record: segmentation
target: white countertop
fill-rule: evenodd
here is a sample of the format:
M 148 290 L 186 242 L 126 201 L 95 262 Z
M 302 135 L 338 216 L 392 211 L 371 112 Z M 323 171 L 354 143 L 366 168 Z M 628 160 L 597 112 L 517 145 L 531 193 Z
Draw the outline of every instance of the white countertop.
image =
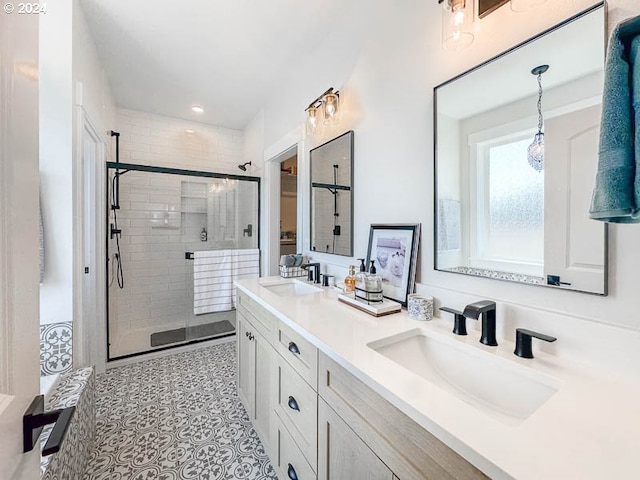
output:
M 451 333 L 452 319 L 436 319 L 424 322 L 409 319 L 406 312 L 375 318 L 338 301 L 336 290 L 326 288 L 323 292 L 282 298 L 260 285 L 280 277 L 242 280 L 235 283 L 238 287 L 329 356 L 491 478 L 524 480 L 623 479 L 640 478 L 637 456 L 640 452 L 640 380 L 636 377 L 625 377 L 586 369 L 537 350 L 534 342 L 534 359 L 523 359 L 513 355 L 514 343 L 499 339 L 499 347 L 488 347 L 479 343 L 479 333 L 470 328 L 468 336 L 458 336 Z M 366 346 L 370 342 L 416 328 L 427 328 L 431 333 L 484 351 L 556 379 L 559 390 L 522 423 L 512 425 L 498 420 Z

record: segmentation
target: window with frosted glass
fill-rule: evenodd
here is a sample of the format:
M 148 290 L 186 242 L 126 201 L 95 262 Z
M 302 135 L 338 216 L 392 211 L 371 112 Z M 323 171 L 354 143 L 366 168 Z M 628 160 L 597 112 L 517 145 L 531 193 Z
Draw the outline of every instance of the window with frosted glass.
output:
M 535 171 L 527 162 L 526 151 L 531 139 L 527 137 L 522 139 L 490 146 L 484 148 L 484 177 L 479 183 L 480 188 L 478 193 L 483 197 L 479 203 L 483 210 L 478 217 L 481 223 L 479 227 L 483 233 L 477 237 L 480 243 L 478 250 L 480 259 L 515 262 L 543 265 L 544 256 L 544 173 Z

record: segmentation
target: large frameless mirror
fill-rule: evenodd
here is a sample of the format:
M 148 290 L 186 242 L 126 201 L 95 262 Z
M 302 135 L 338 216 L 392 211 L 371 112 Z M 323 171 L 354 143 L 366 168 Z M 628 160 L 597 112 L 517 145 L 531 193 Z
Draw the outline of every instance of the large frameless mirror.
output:
M 436 143 L 435 268 L 439 270 L 606 295 L 606 225 L 587 218 L 597 161 L 605 48 L 605 7 L 601 3 L 489 61 L 435 88 Z
M 353 145 L 354 131 L 349 131 L 315 148 L 310 151 L 311 189 L 311 250 L 326 253 L 348 256 L 353 256 Z

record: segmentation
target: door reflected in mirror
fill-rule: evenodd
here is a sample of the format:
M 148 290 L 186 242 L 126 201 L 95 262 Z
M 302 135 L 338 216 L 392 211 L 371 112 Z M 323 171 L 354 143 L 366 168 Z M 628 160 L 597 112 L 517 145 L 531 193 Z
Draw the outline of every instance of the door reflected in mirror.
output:
M 353 256 L 353 143 L 354 131 L 349 131 L 315 148 L 310 151 L 311 186 L 311 250 L 326 253 L 348 256 Z
M 606 295 L 606 225 L 587 218 L 597 161 L 604 60 L 605 12 L 603 3 L 598 5 L 511 50 L 435 88 L 436 122 L 436 193 L 435 216 L 436 242 L 435 269 L 538 285 L 545 285 Z

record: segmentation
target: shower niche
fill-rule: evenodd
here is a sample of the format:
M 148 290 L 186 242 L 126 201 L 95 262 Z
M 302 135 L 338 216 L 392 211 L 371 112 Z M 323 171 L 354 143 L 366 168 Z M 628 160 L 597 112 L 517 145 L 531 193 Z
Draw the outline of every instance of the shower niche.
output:
M 108 251 L 107 298 L 108 359 L 112 360 L 232 334 L 235 329 L 235 310 L 194 315 L 194 262 L 191 252 L 258 248 L 259 232 L 251 230 L 252 235 L 246 234 L 248 225 L 258 226 L 259 198 L 259 178 L 128 164 L 108 163 L 109 189 L 107 227 L 115 222 L 120 233 L 107 238 Z M 114 209 L 112 191 L 116 183 L 119 191 L 119 208 Z M 118 176 L 118 182 L 113 182 L 116 168 L 125 173 Z
M 238 231 L 238 221 L 237 198 L 239 193 L 238 180 L 226 178 L 219 178 L 205 182 L 189 180 L 181 182 L 181 221 L 183 241 L 188 242 L 201 242 L 213 247 L 228 248 L 233 248 L 243 232 Z

